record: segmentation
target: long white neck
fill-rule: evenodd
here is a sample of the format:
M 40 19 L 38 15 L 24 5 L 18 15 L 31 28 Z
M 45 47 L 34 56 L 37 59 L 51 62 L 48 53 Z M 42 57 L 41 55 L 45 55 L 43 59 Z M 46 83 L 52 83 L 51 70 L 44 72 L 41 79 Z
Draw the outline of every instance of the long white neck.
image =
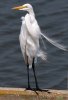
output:
M 36 16 L 35 15 L 33 9 L 33 8 L 28 11 L 30 15 Z

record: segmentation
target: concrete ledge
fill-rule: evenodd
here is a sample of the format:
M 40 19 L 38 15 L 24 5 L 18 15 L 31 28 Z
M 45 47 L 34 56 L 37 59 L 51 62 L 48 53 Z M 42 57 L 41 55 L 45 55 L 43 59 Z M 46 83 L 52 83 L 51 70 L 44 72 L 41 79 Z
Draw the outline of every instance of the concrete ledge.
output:
M 54 90 L 48 89 L 48 92 L 45 92 L 46 90 L 39 91 L 27 90 L 24 88 L 4 88 L 0 87 L 0 100 L 68 100 L 68 91 L 66 90 Z

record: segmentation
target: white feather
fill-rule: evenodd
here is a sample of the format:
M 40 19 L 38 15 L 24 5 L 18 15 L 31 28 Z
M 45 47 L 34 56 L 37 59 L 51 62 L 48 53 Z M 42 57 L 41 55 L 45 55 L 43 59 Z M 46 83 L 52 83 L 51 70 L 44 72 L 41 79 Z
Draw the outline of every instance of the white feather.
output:
M 47 60 L 47 55 L 44 51 L 40 50 L 37 55 L 39 57 L 43 60 Z
M 67 50 L 66 46 L 64 46 L 51 39 L 42 33 L 40 34 L 49 42 L 53 45 L 62 50 L 67 51 Z

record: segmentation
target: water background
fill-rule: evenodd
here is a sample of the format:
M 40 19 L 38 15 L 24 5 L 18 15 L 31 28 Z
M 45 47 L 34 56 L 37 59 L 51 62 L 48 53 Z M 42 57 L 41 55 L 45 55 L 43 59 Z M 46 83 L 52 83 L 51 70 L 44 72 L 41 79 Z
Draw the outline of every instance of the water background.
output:
M 0 5 L 0 87 L 27 87 L 27 75 L 26 66 L 23 59 L 19 44 L 19 36 L 21 24 L 21 20 L 20 17 L 25 15 L 26 13 L 22 11 L 13 11 L 11 8 L 15 6 L 21 5 L 25 3 L 31 3 L 33 6 L 36 16 L 36 18 L 39 24 L 42 31 L 43 32 L 53 39 L 55 39 L 59 41 L 61 43 L 67 46 L 68 46 L 68 0 L 1 0 Z M 68 52 L 65 52 L 56 48 L 44 40 L 45 44 L 47 49 L 45 51 L 47 52 L 48 58 L 46 62 L 42 61 L 39 59 L 38 58 L 38 62 L 36 65 L 36 69 L 37 77 L 39 85 L 40 88 L 44 88 L 61 89 L 67 89 L 67 82 L 68 74 L 67 76 L 68 70 Z M 30 78 L 31 86 L 34 87 L 35 87 L 34 83 L 34 79 L 32 70 L 30 70 Z

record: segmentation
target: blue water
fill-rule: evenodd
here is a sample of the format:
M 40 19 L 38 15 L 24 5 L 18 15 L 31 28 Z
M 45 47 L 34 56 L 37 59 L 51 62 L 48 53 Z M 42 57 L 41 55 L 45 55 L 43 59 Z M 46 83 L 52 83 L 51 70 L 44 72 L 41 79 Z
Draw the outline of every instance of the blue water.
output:
M 27 87 L 27 73 L 26 66 L 23 59 L 19 44 L 19 39 L 18 39 L 20 31 L 21 24 L 21 20 L 20 17 L 26 14 L 25 12 L 21 11 L 13 11 L 11 8 L 15 6 L 24 4 L 25 3 L 31 3 L 33 6 L 36 16 L 36 18 L 39 24 L 42 31 L 43 32 L 48 36 L 59 41 L 61 43 L 67 46 L 68 48 L 68 0 L 2 0 L 0 3 L 0 87 Z M 68 52 L 65 52 L 56 48 L 44 40 L 47 49 L 46 49 L 41 46 L 47 53 L 48 57 L 46 62 L 42 61 L 39 59 L 38 58 L 38 62 L 36 65 L 36 71 L 38 82 L 40 88 L 44 88 L 63 89 L 67 89 L 68 70 Z M 30 78 L 31 86 L 34 87 L 35 87 L 34 83 L 34 79 L 32 70 L 30 70 Z

